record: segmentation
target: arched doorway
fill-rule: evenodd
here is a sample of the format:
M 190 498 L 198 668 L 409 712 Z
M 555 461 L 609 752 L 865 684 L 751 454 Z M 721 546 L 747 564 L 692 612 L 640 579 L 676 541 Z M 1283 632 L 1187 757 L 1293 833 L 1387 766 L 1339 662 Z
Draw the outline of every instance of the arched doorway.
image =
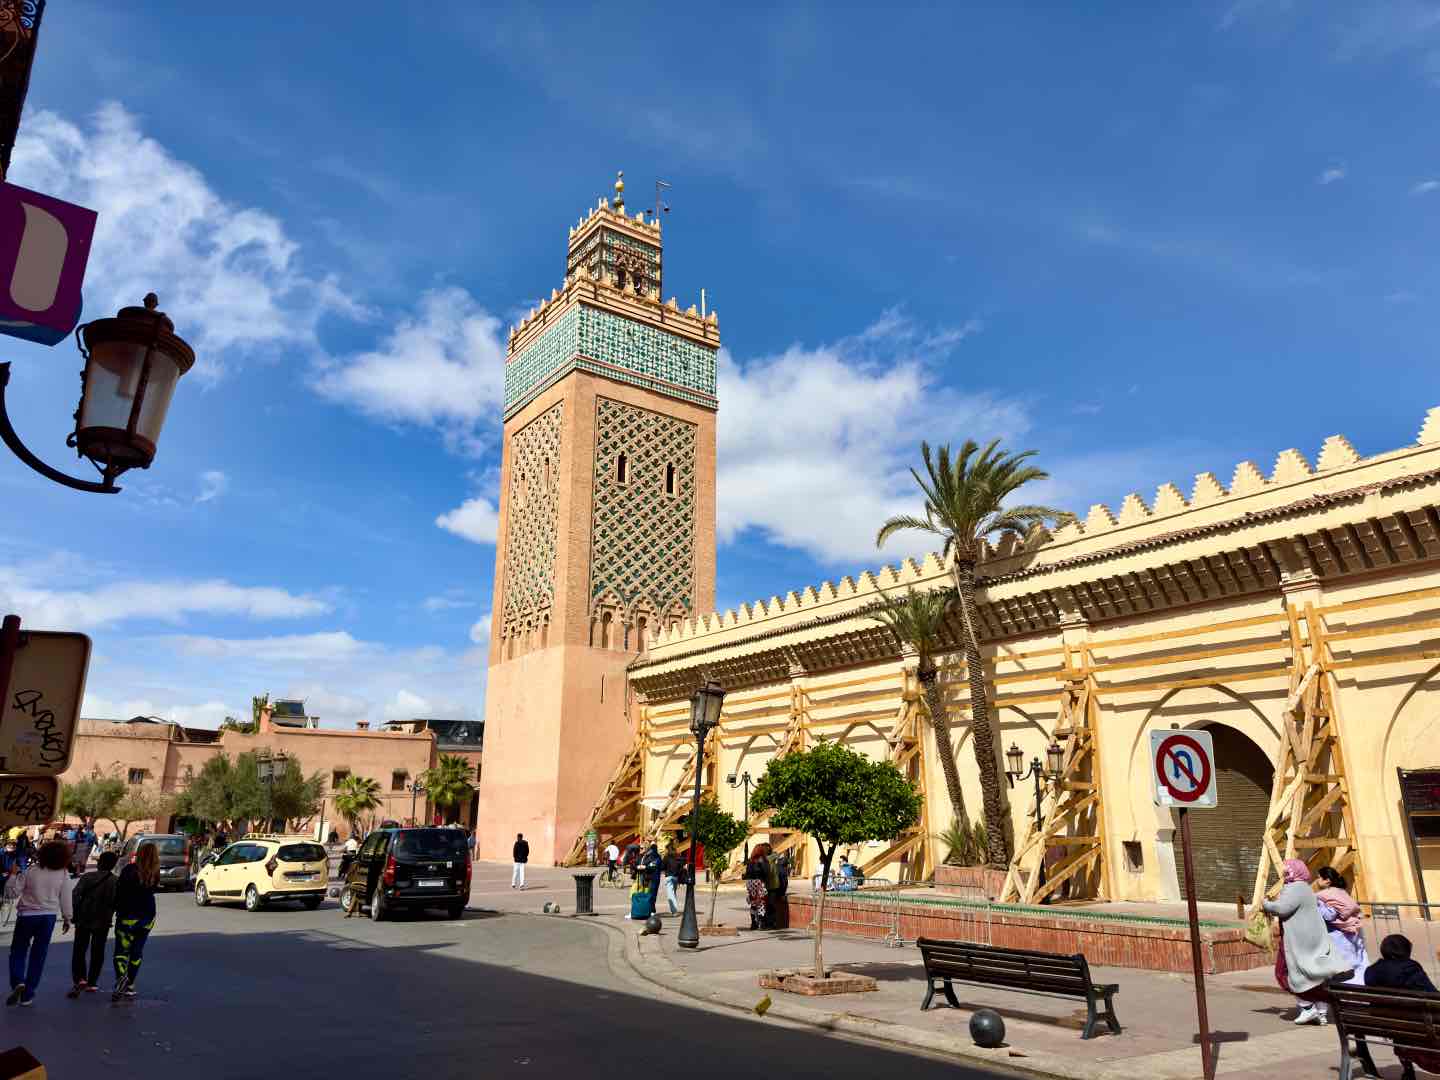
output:
M 1238 894 L 1250 898 L 1258 868 L 1273 779 L 1273 766 L 1264 751 L 1242 732 L 1225 724 L 1213 723 L 1197 725 L 1212 735 L 1217 766 L 1217 807 L 1212 810 L 1197 810 L 1190 813 L 1197 900 L 1233 902 Z M 1179 857 L 1177 834 L 1177 871 L 1183 896 L 1185 886 L 1183 865 Z

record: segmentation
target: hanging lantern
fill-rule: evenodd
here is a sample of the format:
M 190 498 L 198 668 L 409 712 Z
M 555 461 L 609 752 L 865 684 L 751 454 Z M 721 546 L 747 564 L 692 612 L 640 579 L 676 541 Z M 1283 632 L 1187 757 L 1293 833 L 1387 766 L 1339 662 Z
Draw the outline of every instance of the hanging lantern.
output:
M 130 468 L 148 468 L 155 456 L 162 428 L 179 378 L 194 365 L 195 355 L 192 347 L 174 333 L 173 322 L 157 308 L 158 300 L 153 292 L 144 298 L 144 307 L 123 307 L 115 317 L 95 320 L 79 328 L 80 349 L 87 362 L 82 377 L 82 394 L 76 414 L 76 429 L 67 442 L 99 469 L 107 484 Z

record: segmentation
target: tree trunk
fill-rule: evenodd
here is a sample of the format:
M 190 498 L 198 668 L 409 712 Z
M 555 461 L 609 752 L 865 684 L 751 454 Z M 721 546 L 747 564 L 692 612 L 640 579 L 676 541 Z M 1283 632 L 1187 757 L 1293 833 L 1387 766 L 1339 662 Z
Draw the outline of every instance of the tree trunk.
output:
M 1010 860 L 1009 837 L 1001 794 L 998 768 L 985 677 L 973 615 L 975 608 L 975 562 L 957 555 L 954 568 L 961 610 L 970 698 L 973 748 L 979 771 L 990 866 L 1007 867 Z
M 825 974 L 822 947 L 824 910 L 831 864 L 837 845 L 833 844 L 827 849 L 821 847 L 821 860 L 820 891 L 816 908 L 813 957 L 814 967 L 813 974 L 815 979 L 825 979 Z
M 970 826 L 953 747 L 950 723 L 938 672 L 933 664 L 922 664 L 918 673 L 919 680 L 922 685 L 951 806 L 953 819 L 968 833 Z
M 707 926 L 711 927 L 715 927 L 715 911 L 718 898 L 718 891 L 720 884 L 720 875 L 718 871 L 713 877 L 711 893 L 711 902 Z

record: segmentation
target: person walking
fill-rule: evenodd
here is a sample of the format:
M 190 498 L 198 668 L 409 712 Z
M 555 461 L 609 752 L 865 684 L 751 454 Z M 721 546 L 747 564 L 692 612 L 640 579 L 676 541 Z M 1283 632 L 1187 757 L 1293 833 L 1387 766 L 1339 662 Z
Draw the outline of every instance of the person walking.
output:
M 679 912 L 676 889 L 678 883 L 683 879 L 687 865 L 685 859 L 678 854 L 673 844 L 668 844 L 662 862 L 663 886 L 670 916 Z
M 613 840 L 606 846 L 605 855 L 607 863 L 607 880 L 613 883 L 615 880 L 617 868 L 620 856 L 620 850 Z
M 521 833 L 517 833 L 517 838 L 512 850 L 513 863 L 511 887 L 522 890 L 525 888 L 525 871 L 529 853 L 529 846 Z
M 159 856 L 155 843 L 147 842 L 140 845 L 134 862 L 124 867 L 117 883 L 115 903 L 115 942 L 113 961 L 116 981 L 111 1001 L 133 998 L 146 942 L 155 922 L 156 914 L 155 894 L 159 883 Z
M 752 849 L 750 858 L 745 867 L 743 878 L 746 884 L 747 902 L 750 912 L 750 930 L 766 929 L 767 908 L 766 903 L 767 897 L 768 859 L 771 849 L 769 844 L 763 842 Z
M 63 920 L 62 933 L 69 931 L 73 917 L 71 881 L 68 874 L 69 849 L 63 841 L 53 841 L 40 848 L 35 866 L 25 871 L 18 901 L 9 959 L 11 992 L 5 1001 L 7 1005 L 31 1006 L 41 979 L 57 917 Z
M 1348 892 L 1345 878 L 1334 867 L 1326 866 L 1316 872 L 1316 892 L 1319 912 L 1326 925 L 1328 933 L 1340 959 L 1351 966 L 1353 973 L 1345 985 L 1364 986 L 1364 974 L 1369 962 L 1364 935 L 1362 909 Z
M 73 858 L 71 864 L 71 877 L 74 879 L 85 873 L 88 865 L 89 857 L 95 842 L 95 837 L 92 829 L 82 821 L 76 832 Z
M 1295 994 L 1298 1011 L 1294 1021 L 1296 1025 L 1325 1024 L 1328 1020 L 1326 984 L 1337 976 L 1349 977 L 1352 968 L 1337 952 L 1320 913 L 1318 900 L 1310 886 L 1311 874 L 1305 863 L 1298 859 L 1286 859 L 1283 864 L 1283 886 L 1275 899 L 1262 902 L 1263 911 L 1280 919 L 1281 946 L 1277 948 L 1276 977 L 1281 987 Z
M 643 876 L 648 889 L 647 916 L 655 914 L 662 875 L 663 862 L 656 842 L 652 841 L 645 850 L 639 862 L 639 871 Z
M 118 882 L 112 870 L 118 861 L 118 853 L 105 851 L 99 857 L 96 870 L 84 874 L 74 885 L 72 896 L 75 926 L 75 939 L 72 947 L 71 966 L 73 986 L 67 997 L 76 998 L 82 992 L 95 992 L 104 963 L 107 940 L 114 915 Z

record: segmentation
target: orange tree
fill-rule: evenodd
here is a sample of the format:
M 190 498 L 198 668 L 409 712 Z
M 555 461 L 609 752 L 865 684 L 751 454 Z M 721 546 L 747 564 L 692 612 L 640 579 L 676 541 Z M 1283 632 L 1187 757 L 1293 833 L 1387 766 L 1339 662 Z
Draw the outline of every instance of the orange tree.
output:
M 891 761 L 873 762 L 836 742 L 822 742 L 807 751 L 796 751 L 771 760 L 751 795 L 751 810 L 769 810 L 771 826 L 794 829 L 808 835 L 819 847 L 821 869 L 814 938 L 814 976 L 819 979 L 825 978 L 822 948 L 824 908 L 831 864 L 839 846 L 878 840 L 892 840 L 917 822 L 921 807 L 920 795 Z

